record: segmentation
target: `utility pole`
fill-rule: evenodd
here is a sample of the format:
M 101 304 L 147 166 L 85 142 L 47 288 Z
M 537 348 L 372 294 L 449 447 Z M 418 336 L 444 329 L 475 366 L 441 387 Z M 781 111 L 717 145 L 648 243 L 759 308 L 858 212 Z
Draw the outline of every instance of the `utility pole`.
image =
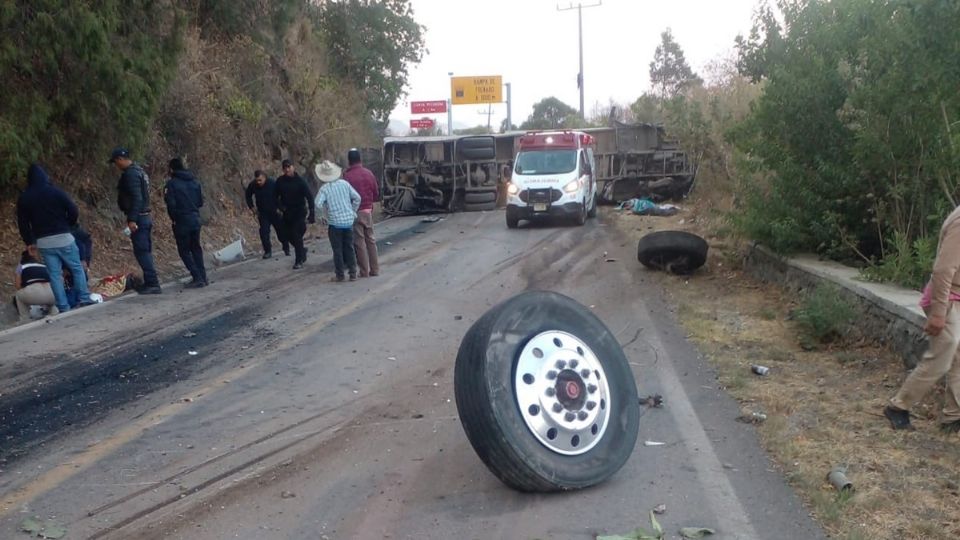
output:
M 506 104 L 507 108 L 506 115 L 506 128 L 505 132 L 512 130 L 512 116 L 511 112 L 512 107 L 511 96 L 511 83 L 505 83 L 506 91 Z
M 453 121 L 452 112 L 452 103 L 453 91 L 452 82 L 453 72 L 448 72 L 448 77 L 450 78 L 449 85 L 449 97 L 447 101 L 447 116 L 448 124 L 447 135 L 452 135 L 453 129 L 452 125 Z
M 585 120 L 584 101 L 584 77 L 583 54 L 582 8 L 598 7 L 602 5 L 602 0 L 598 0 L 596 4 L 584 4 L 581 2 L 571 2 L 565 7 L 561 7 L 558 3 L 557 8 L 558 11 L 565 11 L 577 9 L 578 13 L 579 45 L 579 71 L 578 75 L 579 99 L 579 110 L 581 119 Z

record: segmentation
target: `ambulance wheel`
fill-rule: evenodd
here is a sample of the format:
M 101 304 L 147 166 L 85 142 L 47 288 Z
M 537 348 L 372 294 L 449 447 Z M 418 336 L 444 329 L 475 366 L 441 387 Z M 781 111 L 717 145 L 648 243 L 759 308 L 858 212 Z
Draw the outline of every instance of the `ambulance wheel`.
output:
M 588 212 L 586 206 L 586 201 L 580 205 L 579 210 L 575 218 L 575 225 L 581 226 L 585 224 L 587 220 L 588 216 Z
M 638 246 L 638 259 L 644 266 L 656 270 L 663 270 L 676 274 L 686 274 L 692 272 L 705 264 L 708 251 L 708 244 L 704 239 L 694 234 L 683 231 L 659 231 L 647 235 L 640 239 Z
M 475 204 L 492 202 L 496 202 L 497 195 L 495 191 L 482 191 L 480 192 L 467 192 L 464 197 L 465 204 Z
M 595 195 L 592 202 L 592 206 L 588 212 L 587 217 L 590 218 L 594 218 L 597 216 L 597 212 L 598 200 L 599 196 Z
M 517 211 L 513 208 L 507 206 L 506 213 L 506 224 L 509 229 L 514 229 L 518 228 L 520 219 Z
M 635 377 L 616 338 L 591 311 L 570 298 L 553 292 L 532 291 L 522 293 L 492 308 L 471 327 L 461 343 L 455 365 L 454 388 L 459 417 L 472 447 L 491 472 L 509 487 L 523 492 L 546 492 L 584 488 L 604 481 L 617 472 L 632 454 L 638 434 L 639 410 Z

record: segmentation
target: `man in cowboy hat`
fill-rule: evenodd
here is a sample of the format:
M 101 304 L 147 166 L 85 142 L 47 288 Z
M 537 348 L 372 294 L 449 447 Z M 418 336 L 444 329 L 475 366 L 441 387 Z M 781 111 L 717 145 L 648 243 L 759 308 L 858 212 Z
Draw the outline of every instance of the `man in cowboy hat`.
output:
M 345 280 L 345 270 L 349 272 L 350 281 L 357 280 L 357 265 L 353 242 L 353 228 L 361 202 L 361 197 L 348 182 L 341 178 L 341 168 L 330 161 L 324 161 L 315 166 L 315 175 L 322 183 L 315 201 L 316 208 L 321 211 L 328 226 L 328 235 L 334 255 L 335 273 L 334 281 L 341 282 Z

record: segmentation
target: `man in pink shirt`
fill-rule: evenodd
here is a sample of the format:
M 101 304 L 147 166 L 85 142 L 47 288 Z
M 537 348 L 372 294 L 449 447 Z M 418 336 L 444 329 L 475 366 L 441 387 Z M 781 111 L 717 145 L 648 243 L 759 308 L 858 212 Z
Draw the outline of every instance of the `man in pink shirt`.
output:
M 343 173 L 343 177 L 361 197 L 361 202 L 353 228 L 353 240 L 360 277 L 378 276 L 379 270 L 378 255 L 372 215 L 374 203 L 379 200 L 380 194 L 377 180 L 373 173 L 362 165 L 360 150 L 354 148 L 348 151 L 348 167 Z
M 921 304 L 928 318 L 923 331 L 930 336 L 930 343 L 922 358 L 883 411 L 894 429 L 913 429 L 909 416 L 909 410 L 928 393 L 941 378 L 946 378 L 946 389 L 940 423 L 941 430 L 948 433 L 960 433 L 960 363 L 956 359 L 960 342 L 960 312 L 957 303 L 960 299 L 960 206 L 946 218 L 941 229 L 937 254 L 930 281 L 925 288 Z

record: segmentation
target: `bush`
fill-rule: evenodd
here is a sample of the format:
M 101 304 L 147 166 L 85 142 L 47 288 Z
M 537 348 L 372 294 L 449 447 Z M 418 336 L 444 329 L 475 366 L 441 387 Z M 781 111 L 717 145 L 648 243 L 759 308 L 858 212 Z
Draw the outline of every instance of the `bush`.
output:
M 810 293 L 804 296 L 801 305 L 796 311 L 794 317 L 801 328 L 805 337 L 821 344 L 833 343 L 841 338 L 846 334 L 856 315 L 856 309 L 842 298 L 838 287 L 830 285 L 828 286 L 819 286 Z

